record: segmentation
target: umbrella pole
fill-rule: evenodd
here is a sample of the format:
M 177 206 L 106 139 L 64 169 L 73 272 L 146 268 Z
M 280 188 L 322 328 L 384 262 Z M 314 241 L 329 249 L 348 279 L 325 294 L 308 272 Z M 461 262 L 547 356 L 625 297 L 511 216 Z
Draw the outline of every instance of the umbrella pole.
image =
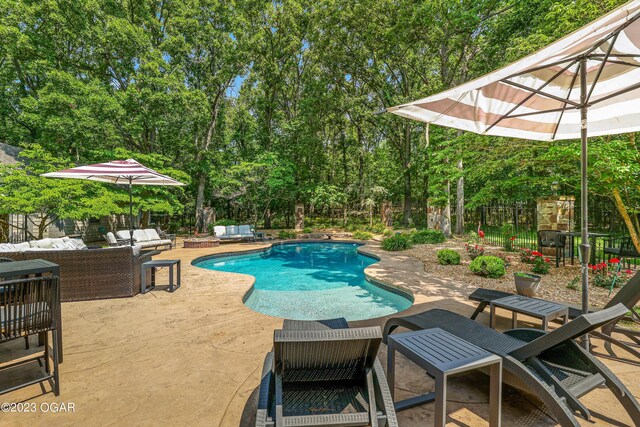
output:
M 129 198 L 130 210 L 129 214 L 130 220 L 130 245 L 134 247 L 133 232 L 133 221 L 132 200 L 132 177 L 130 177 L 129 180 L 128 188 L 129 192 Z
M 588 160 L 587 127 L 587 69 L 586 71 L 587 61 L 584 57 L 580 61 L 581 113 L 581 242 L 580 246 L 581 250 L 581 270 L 582 292 L 582 311 L 584 315 L 589 312 L 589 288 L 588 277 L 590 254 L 590 247 L 588 235 L 588 178 L 587 174 Z M 586 334 L 581 337 L 581 344 L 588 352 L 589 348 L 589 335 Z

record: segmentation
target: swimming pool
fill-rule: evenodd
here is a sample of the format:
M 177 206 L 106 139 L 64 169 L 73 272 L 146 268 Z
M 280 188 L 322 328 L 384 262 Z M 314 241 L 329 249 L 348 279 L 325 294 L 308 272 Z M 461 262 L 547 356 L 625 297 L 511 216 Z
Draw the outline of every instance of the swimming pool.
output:
M 388 315 L 404 310 L 412 305 L 412 298 L 405 293 L 385 288 L 365 280 L 364 268 L 378 261 L 357 252 L 358 245 L 352 243 L 314 242 L 308 243 L 277 244 L 264 252 L 216 257 L 196 261 L 194 265 L 207 269 L 246 274 L 254 276 L 256 280 L 250 295 L 245 299 L 245 305 L 256 311 L 273 316 L 299 320 L 318 320 L 341 317 L 351 320 L 360 320 Z

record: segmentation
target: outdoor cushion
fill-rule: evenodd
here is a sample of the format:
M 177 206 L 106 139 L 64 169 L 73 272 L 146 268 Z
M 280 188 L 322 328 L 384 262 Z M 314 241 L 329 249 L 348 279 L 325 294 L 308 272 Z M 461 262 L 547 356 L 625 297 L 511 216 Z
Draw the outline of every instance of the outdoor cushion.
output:
M 19 251 L 23 251 L 31 247 L 29 242 L 24 242 L 16 244 L 13 245 L 15 250 Z
M 38 248 L 49 249 L 53 248 L 53 244 L 52 239 L 48 238 L 47 238 L 39 240 L 31 241 L 30 240 L 29 244 L 31 248 Z
M 17 250 L 13 244 L 5 243 L 0 243 L 0 252 L 12 252 Z
M 250 225 L 240 225 L 239 228 L 239 234 L 243 235 L 244 236 L 249 236 L 253 235 Z
M 226 234 L 230 236 L 236 235 L 240 235 L 239 234 L 238 226 L 234 225 L 231 225 L 226 227 Z
M 151 240 L 144 230 L 139 229 L 133 231 L 133 236 L 136 242 L 144 242 L 149 241 Z
M 117 240 L 115 236 L 112 232 L 108 232 L 106 235 L 107 242 L 110 244 L 117 244 Z
M 154 229 L 145 229 L 144 231 L 150 240 L 161 240 L 161 239 L 156 230 Z
M 130 231 L 128 230 L 121 230 L 116 232 L 117 237 L 121 239 L 129 240 L 130 238 Z
M 213 227 L 214 231 L 214 235 L 217 237 L 221 237 L 225 236 L 226 232 L 226 227 L 224 226 L 215 226 Z
M 84 250 L 88 249 L 87 245 L 80 239 L 71 239 L 70 242 L 75 245 L 76 249 L 80 250 Z

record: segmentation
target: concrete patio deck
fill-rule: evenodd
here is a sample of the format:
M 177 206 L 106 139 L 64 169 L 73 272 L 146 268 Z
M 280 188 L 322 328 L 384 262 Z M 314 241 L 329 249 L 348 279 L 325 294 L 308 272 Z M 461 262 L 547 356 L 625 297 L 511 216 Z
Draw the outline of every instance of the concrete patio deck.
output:
M 63 304 L 65 362 L 60 366 L 61 394 L 43 393 L 39 386 L 32 386 L 0 397 L 0 402 L 21 402 L 36 403 L 36 413 L 0 413 L 0 425 L 168 425 L 247 426 L 253 423 L 259 378 L 264 355 L 272 346 L 273 330 L 282 326 L 282 319 L 256 313 L 242 304 L 242 297 L 254 283 L 251 276 L 205 270 L 189 264 L 194 258 L 209 254 L 267 247 L 265 243 L 224 244 L 213 249 L 177 249 L 164 252 L 155 259 L 182 259 L 182 287 L 172 294 L 160 289 L 132 298 Z M 415 294 L 415 305 L 404 313 L 443 307 L 467 316 L 474 310 L 466 298 L 473 289 L 450 278 L 429 277 L 423 270 L 422 262 L 411 257 L 381 251 L 374 245 L 367 245 L 364 250 L 380 257 L 382 261 L 369 267 L 365 272 L 380 281 L 409 289 Z M 459 426 L 488 425 L 488 381 L 482 374 L 473 374 L 451 380 L 447 407 L 449 424 Z M 536 406 L 535 400 L 506 388 L 503 397 L 503 425 L 552 426 L 557 424 Z M 583 425 L 631 425 L 632 421 L 608 389 L 598 389 L 581 399 L 593 412 L 593 423 L 579 419 Z M 403 357 L 398 356 L 396 396 L 400 398 L 432 390 L 435 382 Z M 602 359 L 636 395 L 640 397 L 639 366 Z M 431 425 L 434 405 L 423 406 L 399 413 L 400 426 Z M 0 363 L 24 352 L 23 341 L 17 340 L 0 348 Z M 45 412 L 41 409 L 52 402 L 74 404 L 74 412 Z M 0 388 L 26 373 L 22 367 L 0 377 Z M 385 317 L 366 321 L 352 322 L 351 326 L 384 325 Z M 387 347 L 383 346 L 379 355 L 385 367 Z M 480 315 L 479 320 L 488 325 L 488 316 Z M 167 276 L 160 273 L 159 284 Z

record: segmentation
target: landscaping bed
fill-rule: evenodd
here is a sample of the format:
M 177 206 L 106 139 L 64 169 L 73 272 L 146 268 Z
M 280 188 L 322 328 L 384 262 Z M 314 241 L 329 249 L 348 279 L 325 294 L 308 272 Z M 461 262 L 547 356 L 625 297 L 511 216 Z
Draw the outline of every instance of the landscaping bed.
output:
M 520 261 L 518 252 L 507 252 L 498 247 L 485 246 L 485 255 L 496 255 L 507 258 L 510 264 L 506 269 L 506 274 L 498 279 L 483 277 L 472 273 L 469 269 L 471 260 L 465 250 L 465 241 L 460 239 L 453 239 L 441 244 L 416 245 L 411 249 L 401 252 L 423 261 L 425 272 L 443 278 L 480 287 L 515 293 L 514 272 L 531 272 L 532 265 Z M 572 280 L 580 275 L 580 264 L 555 267 L 555 259 L 554 263 L 548 274 L 542 276 L 541 284 L 537 294 L 538 298 L 546 299 L 574 305 L 581 305 L 581 286 L 578 280 L 575 284 L 575 289 L 569 288 L 569 284 Z M 609 296 L 609 289 L 590 285 L 589 298 L 591 307 L 603 307 L 618 290 L 618 285 Z M 443 265 L 439 264 L 436 252 L 444 248 L 456 249 L 461 255 L 461 265 Z

